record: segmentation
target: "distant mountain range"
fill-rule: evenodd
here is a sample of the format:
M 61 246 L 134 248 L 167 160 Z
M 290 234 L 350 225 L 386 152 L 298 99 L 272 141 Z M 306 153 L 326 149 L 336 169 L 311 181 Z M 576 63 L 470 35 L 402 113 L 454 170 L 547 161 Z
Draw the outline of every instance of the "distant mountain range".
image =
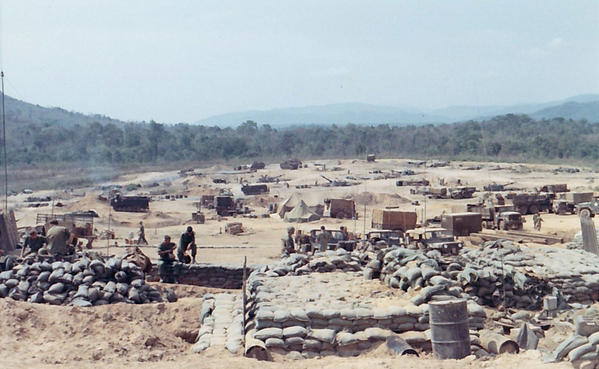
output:
M 498 115 L 515 114 L 526 114 L 536 119 L 548 119 L 559 117 L 566 119 L 586 119 L 591 122 L 599 122 L 599 94 L 589 94 L 572 97 L 564 100 L 545 103 L 508 106 L 485 106 L 481 107 L 463 106 L 453 106 L 441 109 L 424 110 L 408 107 L 395 107 L 356 103 L 351 103 L 276 109 L 265 111 L 255 110 L 223 114 L 203 119 L 193 123 L 208 126 L 235 127 L 248 120 L 254 121 L 261 125 L 268 124 L 275 128 L 287 127 L 297 125 L 345 125 L 349 123 L 361 125 L 377 125 L 381 124 L 398 125 L 411 125 L 450 123 L 464 121 L 489 119 Z M 6 96 L 7 122 L 31 122 L 68 125 L 79 124 L 83 125 L 94 122 L 122 125 L 128 123 L 99 114 L 87 115 L 58 108 L 49 108 L 25 102 Z
M 226 127 L 236 126 L 248 120 L 277 127 L 312 124 L 321 125 L 344 125 L 350 123 L 362 125 L 376 125 L 380 124 L 401 125 L 411 125 L 450 123 L 471 120 L 488 119 L 499 115 L 514 114 L 526 114 L 536 119 L 561 117 L 565 119 L 578 119 L 585 118 L 591 122 L 599 122 L 599 94 L 589 94 L 576 96 L 563 100 L 546 103 L 508 106 L 485 106 L 481 107 L 465 106 L 453 106 L 441 109 L 429 110 L 421 110 L 414 108 L 400 108 L 358 103 L 334 104 L 330 105 L 275 109 L 266 111 L 255 110 L 230 113 L 210 117 L 194 122 L 201 125 Z

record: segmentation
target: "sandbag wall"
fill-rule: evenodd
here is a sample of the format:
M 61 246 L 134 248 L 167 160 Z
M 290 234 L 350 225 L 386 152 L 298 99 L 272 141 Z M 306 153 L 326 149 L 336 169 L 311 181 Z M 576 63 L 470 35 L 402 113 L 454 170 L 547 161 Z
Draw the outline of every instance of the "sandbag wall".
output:
M 471 250 L 460 254 L 467 260 L 468 264 L 486 270 L 492 268 L 497 272 L 501 267 L 501 260 L 500 253 L 503 254 L 503 265 L 507 275 L 513 277 L 513 292 L 524 289 L 529 291 L 529 295 L 533 300 L 535 307 L 540 306 L 540 300 L 544 295 L 551 294 L 554 288 L 568 303 L 591 304 L 599 298 L 599 256 L 580 250 L 572 250 L 549 247 L 529 248 L 525 246 L 517 246 L 508 241 L 503 241 L 497 250 L 497 243 L 487 243 L 485 248 L 481 250 Z
M 221 264 L 200 263 L 196 264 L 179 264 L 179 274 L 178 283 L 207 287 L 227 289 L 241 289 L 243 284 L 243 264 Z M 159 265 L 154 265 L 151 279 L 159 280 Z M 256 267 L 248 266 L 248 274 Z
M 233 354 L 242 354 L 244 346 L 243 311 L 242 305 L 243 301 L 241 294 L 206 294 L 203 299 L 200 316 L 200 322 L 201 326 L 194 346 L 192 352 L 200 353 L 208 348 L 217 346 L 224 347 Z
M 53 263 L 45 262 L 35 262 L 30 265 L 19 265 L 11 270 L 0 273 L 0 297 L 10 297 L 16 300 L 24 300 L 35 303 L 48 303 L 56 305 L 68 305 L 81 306 L 102 305 L 121 302 L 136 304 L 155 302 L 162 302 L 163 298 L 160 291 L 145 283 L 145 273 L 132 263 L 118 258 L 111 258 L 106 261 L 84 258 L 76 262 L 58 261 Z
M 308 255 L 296 253 L 283 257 L 281 261 L 270 266 L 260 268 L 270 277 L 275 277 L 287 275 L 305 275 L 313 272 L 324 273 L 339 271 L 344 272 L 353 272 L 362 270 L 368 259 L 367 255 L 356 252 L 349 252 L 344 249 L 340 249 L 332 251 L 317 252 L 313 255 Z
M 353 356 L 370 349 L 393 334 L 411 331 L 425 331 L 429 329 L 428 304 L 416 306 L 405 301 L 397 301 L 398 305 L 378 307 L 377 298 L 366 298 L 358 294 L 353 297 L 347 286 L 361 286 L 366 282 L 360 273 L 312 273 L 308 275 L 279 277 L 269 276 L 263 271 L 256 271 L 250 275 L 247 286 L 248 298 L 247 310 L 248 320 L 245 331 L 254 332 L 252 337 L 263 342 L 268 349 L 282 352 L 295 351 L 301 352 L 306 357 L 324 355 Z M 486 315 L 483 309 L 475 303 L 468 303 L 471 326 L 481 328 Z M 376 286 L 366 285 L 374 290 Z M 407 305 L 399 306 L 400 302 Z

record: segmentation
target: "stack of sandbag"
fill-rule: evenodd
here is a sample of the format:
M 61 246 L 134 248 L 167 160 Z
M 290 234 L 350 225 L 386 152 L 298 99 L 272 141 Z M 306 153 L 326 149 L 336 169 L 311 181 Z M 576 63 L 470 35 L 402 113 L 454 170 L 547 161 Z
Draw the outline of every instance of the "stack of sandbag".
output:
M 283 257 L 281 262 L 265 267 L 260 271 L 266 272 L 268 276 L 303 275 L 314 272 L 321 273 L 335 272 L 336 271 L 349 272 L 360 271 L 366 263 L 367 255 L 356 252 L 349 252 L 344 249 L 338 249 L 333 251 L 317 252 L 313 255 L 309 255 L 296 253 Z
M 46 262 L 35 262 L 30 265 L 19 265 L 11 270 L 0 273 L 0 297 L 10 297 L 14 299 L 38 303 L 47 303 L 55 305 L 67 305 L 81 306 L 102 305 L 121 302 L 136 304 L 164 301 L 160 291 L 145 283 L 145 274 L 134 264 L 119 258 L 111 258 L 106 261 L 94 259 L 83 258 L 77 262 L 57 261 L 52 263 Z
M 547 282 L 551 278 L 548 273 L 534 274 L 534 268 L 540 266 L 540 262 L 535 258 L 535 254 L 522 252 L 520 248 L 509 241 L 487 243 L 482 250 L 462 250 L 459 256 L 442 255 L 437 251 L 423 252 L 419 250 L 412 250 L 395 247 L 383 250 L 376 260 L 370 261 L 364 272 L 365 277 L 374 276 L 378 273 L 386 285 L 406 291 L 419 291 L 412 301 L 416 305 L 431 301 L 455 298 L 474 298 L 480 305 L 496 306 L 505 304 L 510 307 L 524 309 L 540 309 L 542 302 L 542 297 L 552 293 L 553 285 Z M 562 287 L 560 280 L 556 279 L 555 286 Z M 569 278 L 570 285 L 575 285 L 575 280 Z
M 583 244 L 582 233 L 578 232 L 574 237 L 572 241 L 566 245 L 567 249 L 577 249 L 582 250 L 583 248 Z M 597 229 L 596 231 L 597 235 L 598 240 L 599 238 L 599 229 Z
M 525 246 L 517 246 L 509 241 L 486 242 L 484 250 L 469 250 L 461 254 L 473 267 L 478 266 L 486 270 L 491 269 L 495 275 L 500 276 L 503 268 L 508 288 L 512 287 L 508 299 L 513 293 L 517 308 L 540 308 L 541 298 L 555 288 L 564 298 L 569 303 L 590 304 L 599 297 L 599 256 L 580 250 L 567 250 L 551 247 L 529 248 Z M 526 307 L 530 298 L 532 304 Z
M 426 331 L 430 328 L 428 304 L 418 306 L 403 300 L 404 306 L 379 304 L 376 298 L 352 297 L 347 289 L 365 282 L 359 273 L 312 274 L 301 276 L 270 277 L 258 271 L 251 274 L 248 280 L 248 299 L 247 306 L 248 324 L 245 331 L 255 331 L 253 338 L 263 341 L 267 349 L 286 351 L 300 351 L 307 357 L 321 355 L 338 355 L 342 356 L 355 355 L 372 348 L 393 334 L 412 331 Z M 468 303 L 470 322 L 474 328 L 482 328 L 486 315 L 483 309 L 474 302 Z
M 203 299 L 200 316 L 200 329 L 194 346 L 191 351 L 198 353 L 203 351 L 210 347 L 218 346 L 227 348 L 232 354 L 241 354 L 243 351 L 244 336 L 243 319 L 242 296 L 235 294 L 206 294 Z
M 583 367 L 579 364 L 584 361 L 592 361 L 592 365 L 587 367 L 596 367 L 599 363 L 599 335 L 598 328 L 599 317 L 595 311 L 593 315 L 587 316 L 578 316 L 575 323 L 575 332 L 562 342 L 558 346 L 552 353 L 543 359 L 547 362 L 554 362 L 566 359 L 572 362 L 579 363 L 574 367 Z

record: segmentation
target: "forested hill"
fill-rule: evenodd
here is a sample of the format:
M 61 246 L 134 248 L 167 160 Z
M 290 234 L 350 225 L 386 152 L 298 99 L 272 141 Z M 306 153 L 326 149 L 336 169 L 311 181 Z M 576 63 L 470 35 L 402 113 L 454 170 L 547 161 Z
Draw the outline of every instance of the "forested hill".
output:
M 100 123 L 64 125 L 7 120 L 7 157 L 10 165 L 64 163 L 75 165 L 126 165 L 188 163 L 196 165 L 219 160 L 250 161 L 256 159 L 279 162 L 286 158 L 297 157 L 301 159 L 320 158 L 348 158 L 363 157 L 368 153 L 376 153 L 380 158 L 391 157 L 475 159 L 541 161 L 561 159 L 591 162 L 599 159 L 599 123 L 591 123 L 586 120 L 566 120 L 562 118 L 536 120 L 526 115 L 507 114 L 481 122 L 471 121 L 463 123 L 401 127 L 385 125 L 369 126 L 348 125 L 342 126 L 303 126 L 282 130 L 248 121 L 235 128 L 221 128 L 185 124 L 165 125 L 154 123 Z
M 114 119 L 104 115 L 94 114 L 90 115 L 74 112 L 70 112 L 64 109 L 56 107 L 49 108 L 29 103 L 13 98 L 9 96 L 5 96 L 5 100 L 6 116 L 7 122 L 12 122 L 16 124 L 28 122 L 55 124 L 66 126 L 73 126 L 77 124 L 87 124 L 97 122 L 104 124 L 111 124 L 123 125 L 124 122 Z

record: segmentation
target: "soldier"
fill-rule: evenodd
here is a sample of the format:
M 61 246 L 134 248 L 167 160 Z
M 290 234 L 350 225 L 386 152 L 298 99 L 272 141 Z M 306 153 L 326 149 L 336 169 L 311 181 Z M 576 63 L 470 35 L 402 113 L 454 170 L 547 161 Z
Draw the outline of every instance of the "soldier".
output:
M 325 226 L 321 226 L 321 230 L 317 236 L 317 242 L 319 245 L 319 251 L 322 252 L 326 251 L 328 248 L 328 243 L 330 239 L 330 235 L 326 230 Z
M 30 254 L 37 255 L 38 251 L 42 248 L 45 243 L 47 242 L 45 237 L 39 236 L 35 230 L 32 230 L 26 238 L 21 252 L 21 256 L 22 258 Z
M 69 247 L 72 241 L 73 237 L 71 233 L 67 228 L 63 226 L 59 226 L 57 220 L 51 220 L 50 223 L 51 227 L 48 231 L 46 236 L 47 242 L 46 248 L 40 249 L 39 254 L 47 254 L 62 257 L 69 254 Z
M 285 237 L 283 239 L 283 255 L 290 255 L 290 254 L 295 252 L 295 246 L 293 238 L 293 235 L 295 231 L 294 227 L 291 226 L 287 228 L 287 233 Z
M 538 212 L 533 215 L 533 219 L 534 229 L 538 231 L 542 230 L 541 229 L 541 222 L 543 222 L 543 220 Z
M 164 235 L 164 241 L 158 247 L 158 253 L 160 258 L 159 267 L 159 273 L 161 278 L 161 282 L 166 283 L 178 283 L 177 276 L 178 278 L 178 266 L 175 257 L 174 252 L 177 247 L 175 243 L 171 242 L 171 237 L 168 235 Z
M 140 244 L 147 245 L 148 245 L 148 243 L 145 237 L 145 229 L 142 221 L 140 221 L 139 224 L 140 225 L 139 227 L 138 236 L 137 245 L 142 245 Z
M 186 258 L 185 252 L 190 249 L 191 253 L 191 258 L 192 258 L 191 262 L 195 264 L 196 262 L 197 246 L 195 242 L 195 233 L 192 227 L 188 226 L 185 233 L 181 234 L 180 240 L 179 242 L 179 246 L 177 250 L 177 254 L 179 262 L 186 263 L 190 263 Z M 186 257 L 189 258 L 189 256 Z

